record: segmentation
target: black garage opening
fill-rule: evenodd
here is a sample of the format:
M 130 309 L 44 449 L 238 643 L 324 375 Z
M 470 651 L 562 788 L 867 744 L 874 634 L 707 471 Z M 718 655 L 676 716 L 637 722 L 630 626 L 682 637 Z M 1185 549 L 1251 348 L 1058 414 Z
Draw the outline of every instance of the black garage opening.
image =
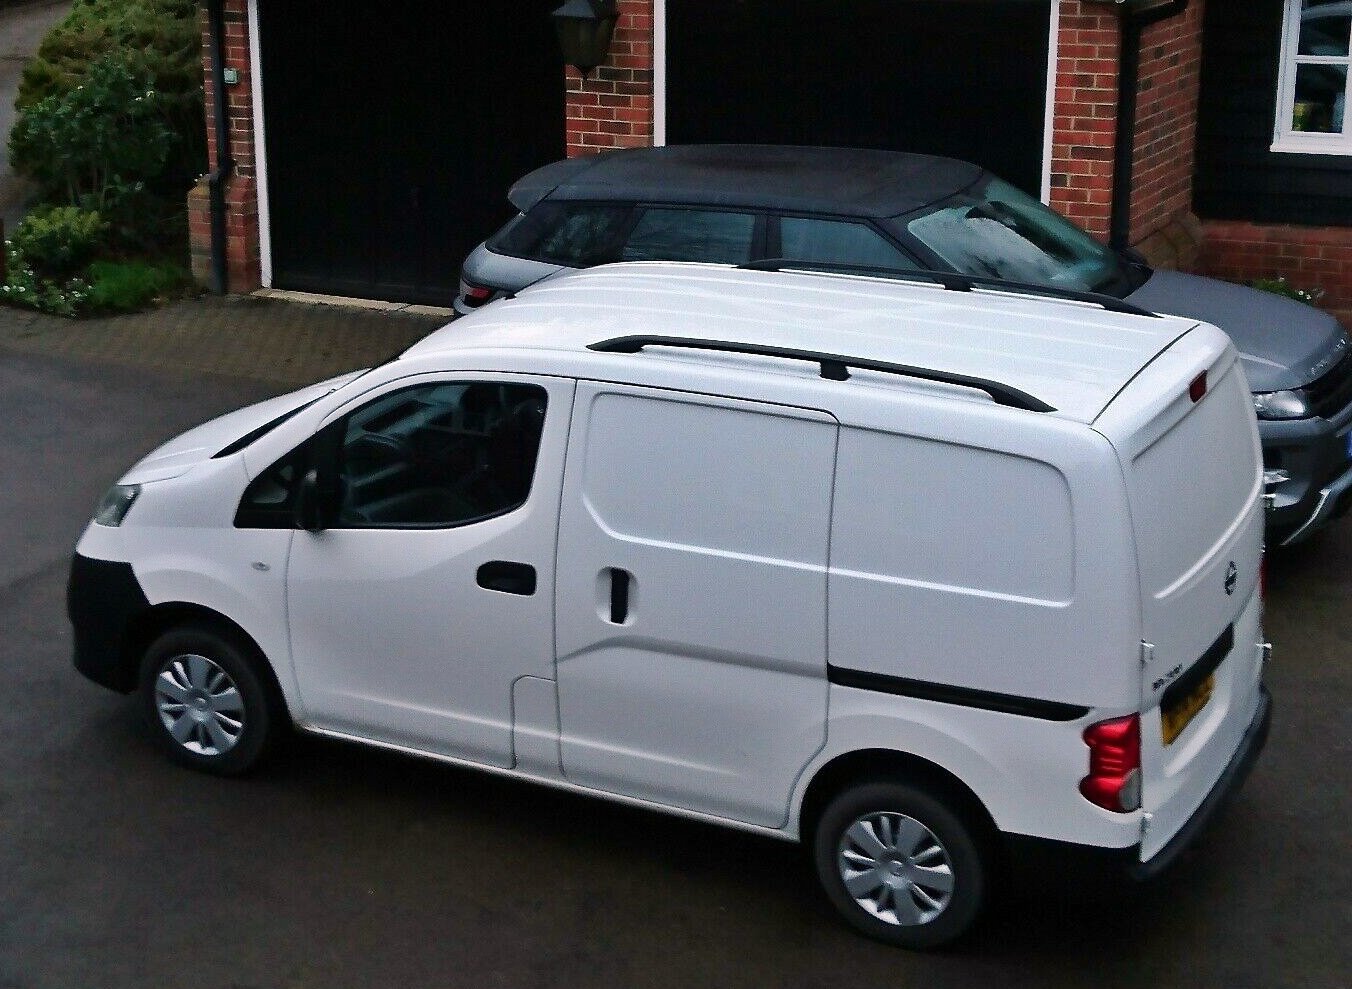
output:
M 973 161 L 997 172 L 1036 196 L 1041 191 L 1050 17 L 1050 0 L 853 0 L 847 3 L 788 3 L 783 0 L 738 0 L 718 5 L 672 2 L 667 5 L 667 138 L 669 142 L 752 142 L 866 147 L 939 154 Z
M 514 0 L 465 8 L 416 0 L 387 0 L 375 5 L 355 0 L 277 0 L 259 4 L 273 286 L 283 288 L 445 305 L 455 297 L 460 263 L 471 248 L 511 216 L 505 190 L 521 174 L 565 154 L 562 64 L 549 14 L 559 0 Z

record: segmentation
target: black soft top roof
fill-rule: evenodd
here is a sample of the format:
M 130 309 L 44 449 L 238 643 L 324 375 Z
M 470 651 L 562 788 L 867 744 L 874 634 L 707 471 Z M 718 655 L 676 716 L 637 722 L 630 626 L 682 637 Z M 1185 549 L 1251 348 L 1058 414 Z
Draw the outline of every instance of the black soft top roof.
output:
M 510 189 L 509 200 L 523 213 L 542 200 L 626 200 L 786 209 L 874 217 L 890 217 L 913 210 L 971 186 L 984 172 L 972 163 L 925 155 L 868 149 L 723 144 L 719 145 L 680 145 L 616 151 L 555 162 L 527 174 Z

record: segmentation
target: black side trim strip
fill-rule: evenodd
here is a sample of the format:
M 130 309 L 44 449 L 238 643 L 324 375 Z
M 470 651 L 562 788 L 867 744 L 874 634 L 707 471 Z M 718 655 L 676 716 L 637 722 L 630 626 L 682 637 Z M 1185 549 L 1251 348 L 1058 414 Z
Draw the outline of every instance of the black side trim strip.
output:
M 1163 693 L 1160 704 L 1163 710 L 1168 710 L 1189 697 L 1219 666 L 1234 648 L 1234 627 L 1231 623 L 1218 638 L 1202 655 L 1196 663 L 1171 684 Z
M 877 673 L 828 666 L 828 679 L 831 684 L 956 705 L 1052 721 L 1075 721 L 1087 715 L 1091 709 L 1084 706 L 917 680 Z

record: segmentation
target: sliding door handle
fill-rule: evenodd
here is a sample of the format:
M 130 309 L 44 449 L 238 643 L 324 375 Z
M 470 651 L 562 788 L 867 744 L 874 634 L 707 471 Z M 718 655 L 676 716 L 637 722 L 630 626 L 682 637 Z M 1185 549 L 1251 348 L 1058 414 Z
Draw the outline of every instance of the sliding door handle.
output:
M 485 589 L 526 596 L 534 595 L 536 589 L 537 577 L 535 568 L 529 564 L 507 561 L 491 561 L 479 566 L 477 573 L 477 584 Z
M 620 568 L 610 568 L 610 622 L 619 625 L 625 624 L 629 613 L 632 574 Z

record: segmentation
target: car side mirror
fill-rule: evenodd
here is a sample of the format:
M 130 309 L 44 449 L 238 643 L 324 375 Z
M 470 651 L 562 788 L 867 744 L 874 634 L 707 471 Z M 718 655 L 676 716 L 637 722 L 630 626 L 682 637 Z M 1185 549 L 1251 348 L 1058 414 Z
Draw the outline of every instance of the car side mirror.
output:
M 297 494 L 295 511 L 297 527 L 310 532 L 319 532 L 324 530 L 325 526 L 323 506 L 318 480 L 318 470 L 310 469 L 302 477 Z
M 1150 266 L 1148 261 L 1143 254 L 1134 248 L 1130 247 L 1125 247 L 1119 250 L 1119 256 L 1127 263 L 1132 266 L 1139 268 L 1149 268 Z

